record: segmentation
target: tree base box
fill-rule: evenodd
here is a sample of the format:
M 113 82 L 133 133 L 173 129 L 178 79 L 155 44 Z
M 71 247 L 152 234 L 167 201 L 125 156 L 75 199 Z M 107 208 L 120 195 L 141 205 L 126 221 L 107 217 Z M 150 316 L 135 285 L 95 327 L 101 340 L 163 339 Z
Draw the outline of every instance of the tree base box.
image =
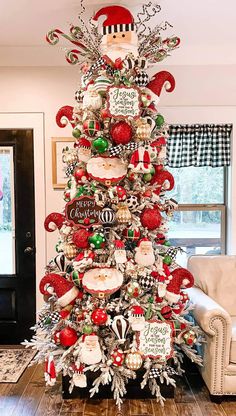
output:
M 74 387 L 72 393 L 69 393 L 70 381 L 70 376 L 62 376 L 62 395 L 63 399 L 73 399 L 77 398 L 84 399 L 89 399 L 90 395 L 89 391 L 92 387 L 92 384 L 99 374 L 99 373 L 90 372 L 86 372 L 87 376 L 87 387 L 85 388 Z M 127 391 L 125 398 L 130 399 L 140 399 L 155 398 L 151 393 L 147 385 L 141 390 L 140 383 L 142 382 L 144 371 L 137 371 L 137 379 L 129 381 L 126 387 Z M 113 399 L 113 392 L 111 392 L 111 384 L 103 386 L 101 385 L 98 393 L 93 396 L 93 398 L 98 399 Z M 160 388 L 162 396 L 166 398 L 174 398 L 174 392 L 175 388 L 173 386 L 164 384 L 160 384 Z

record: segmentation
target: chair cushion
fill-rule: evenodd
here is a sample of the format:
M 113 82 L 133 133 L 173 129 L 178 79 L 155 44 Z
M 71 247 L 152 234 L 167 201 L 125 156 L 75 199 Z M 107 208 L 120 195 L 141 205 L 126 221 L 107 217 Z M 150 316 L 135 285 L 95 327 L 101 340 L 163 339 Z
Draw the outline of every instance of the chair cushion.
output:
M 231 316 L 232 322 L 232 337 L 230 347 L 230 357 L 229 361 L 232 363 L 236 363 L 236 316 L 232 317 Z
M 188 261 L 188 268 L 194 276 L 195 282 L 195 286 L 199 287 L 202 291 L 212 298 L 218 303 L 232 316 L 236 316 L 236 302 L 235 298 L 236 288 L 236 256 L 230 256 L 223 255 L 219 256 L 191 256 Z

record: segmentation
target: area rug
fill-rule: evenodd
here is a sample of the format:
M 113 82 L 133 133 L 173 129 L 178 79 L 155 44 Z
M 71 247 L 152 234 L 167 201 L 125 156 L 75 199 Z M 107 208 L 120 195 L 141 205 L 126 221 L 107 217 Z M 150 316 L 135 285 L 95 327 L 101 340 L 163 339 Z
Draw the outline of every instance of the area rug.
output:
M 23 349 L 0 349 L 0 383 L 17 383 L 17 382 L 33 358 L 36 353 L 34 350 L 21 348 Z

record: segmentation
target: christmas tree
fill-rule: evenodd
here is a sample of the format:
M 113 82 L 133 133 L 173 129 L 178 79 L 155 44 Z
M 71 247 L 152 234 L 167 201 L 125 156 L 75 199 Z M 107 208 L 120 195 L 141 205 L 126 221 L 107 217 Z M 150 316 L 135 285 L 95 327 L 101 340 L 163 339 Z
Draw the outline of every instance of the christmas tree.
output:
M 58 229 L 59 235 L 55 258 L 50 261 L 40 284 L 40 290 L 46 301 L 35 327 L 36 334 L 31 341 L 24 344 L 38 348 L 34 362 L 46 361 L 45 377 L 48 385 L 53 385 L 59 372 L 70 376 L 70 388 L 86 388 L 88 374 L 96 373 L 90 395 L 97 393 L 102 385 L 109 384 L 119 407 L 125 394 L 127 383 L 136 378 L 137 372 L 142 370 L 141 388 L 148 385 L 153 395 L 163 403 L 160 386 L 163 381 L 175 385 L 175 374 L 182 374 L 181 364 L 183 352 L 199 365 L 201 361 L 196 349 L 201 336 L 200 329 L 191 323 L 188 316 L 191 309 L 188 296 L 184 289 L 192 286 L 195 280 L 189 271 L 179 266 L 175 261 L 177 249 L 171 246 L 167 239 L 168 219 L 177 207 L 177 202 L 164 195 L 174 187 L 174 178 L 165 166 L 166 157 L 167 127 L 164 118 L 157 110 L 162 88 L 169 92 L 175 89 L 175 79 L 168 71 L 160 71 L 150 79 L 145 69 L 163 60 L 181 42 L 177 36 L 162 38 L 162 31 L 168 29 L 168 22 L 150 29 L 148 21 L 159 12 L 160 6 L 144 5 L 135 23 L 132 13 L 122 6 L 110 6 L 100 9 L 87 24 L 80 13 L 80 27 L 72 26 L 68 35 L 57 29 L 48 33 L 47 40 L 52 44 L 56 44 L 61 36 L 72 42 L 74 48 L 66 53 L 67 62 L 78 65 L 82 72 L 81 86 L 75 94 L 76 106 L 63 106 L 56 115 L 57 124 L 63 128 L 68 122 L 73 126 L 74 148 L 65 148 L 62 155 L 68 182 L 64 192 L 65 208 L 62 213 L 55 212 L 48 215 L 45 221 L 45 229 L 50 232 Z M 101 35 L 98 26 L 100 17 L 105 15 Z

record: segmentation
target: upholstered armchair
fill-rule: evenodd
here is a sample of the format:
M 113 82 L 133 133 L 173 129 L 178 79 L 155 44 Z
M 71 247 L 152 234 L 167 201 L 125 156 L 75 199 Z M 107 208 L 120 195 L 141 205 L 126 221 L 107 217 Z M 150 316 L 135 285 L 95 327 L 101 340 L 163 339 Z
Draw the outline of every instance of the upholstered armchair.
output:
M 203 366 L 200 371 L 211 395 L 212 400 L 219 402 L 223 395 L 229 395 L 236 394 L 236 256 L 218 255 L 220 256 L 193 256 L 189 258 L 188 265 L 188 270 L 195 276 L 195 283 L 194 287 L 188 290 L 188 294 L 195 305 L 194 316 L 197 322 L 204 332 L 206 337 L 206 344 L 203 344 Z

